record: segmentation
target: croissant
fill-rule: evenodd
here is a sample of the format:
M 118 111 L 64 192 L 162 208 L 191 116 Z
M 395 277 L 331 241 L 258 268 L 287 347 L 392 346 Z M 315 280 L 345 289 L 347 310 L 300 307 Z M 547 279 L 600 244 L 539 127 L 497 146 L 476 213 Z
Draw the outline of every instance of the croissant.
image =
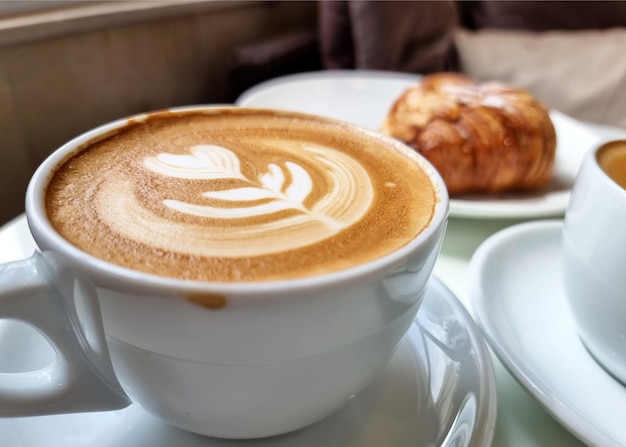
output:
M 495 193 L 507 191 L 526 191 L 539 189 L 551 179 L 556 149 L 556 132 L 546 108 L 527 91 L 493 82 L 478 84 L 463 75 L 452 73 L 438 73 L 423 77 L 420 83 L 406 90 L 398 97 L 385 117 L 380 130 L 412 147 L 432 163 L 444 179 L 450 195 L 465 193 Z

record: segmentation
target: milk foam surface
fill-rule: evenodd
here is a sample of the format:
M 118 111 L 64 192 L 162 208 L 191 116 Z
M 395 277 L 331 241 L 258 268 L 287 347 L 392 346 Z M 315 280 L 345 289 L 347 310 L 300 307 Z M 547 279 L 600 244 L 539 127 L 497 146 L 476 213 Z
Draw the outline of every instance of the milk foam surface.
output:
M 388 148 L 381 140 L 340 124 L 322 119 L 305 119 L 299 115 L 238 111 L 215 113 L 156 114 L 139 123 L 132 123 L 112 136 L 96 142 L 68 160 L 56 171 L 47 189 L 46 204 L 49 218 L 64 237 L 86 252 L 119 265 L 164 276 L 213 281 L 254 281 L 307 276 L 350 267 L 380 257 L 406 244 L 430 223 L 438 196 L 427 175 L 409 156 Z

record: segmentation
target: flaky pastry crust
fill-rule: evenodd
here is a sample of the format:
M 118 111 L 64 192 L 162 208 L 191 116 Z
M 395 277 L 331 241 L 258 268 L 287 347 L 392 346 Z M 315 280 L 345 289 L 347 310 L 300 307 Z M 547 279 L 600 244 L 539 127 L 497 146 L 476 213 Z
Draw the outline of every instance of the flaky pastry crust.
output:
M 526 191 L 539 189 L 551 179 L 556 149 L 556 136 L 554 127 L 546 108 L 526 91 L 494 82 L 478 84 L 460 74 L 439 73 L 424 77 L 420 83 L 406 90 L 394 103 L 381 126 L 381 131 L 394 137 L 412 147 L 430 161 L 443 177 L 450 195 L 465 193 L 494 193 L 506 191 Z

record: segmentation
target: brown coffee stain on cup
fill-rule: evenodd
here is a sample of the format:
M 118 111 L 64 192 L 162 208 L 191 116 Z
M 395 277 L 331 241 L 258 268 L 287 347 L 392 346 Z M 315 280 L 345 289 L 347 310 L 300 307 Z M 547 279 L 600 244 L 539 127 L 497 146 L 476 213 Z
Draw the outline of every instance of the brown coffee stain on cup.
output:
M 218 310 L 223 308 L 227 305 L 227 300 L 225 296 L 217 294 L 205 293 L 195 293 L 184 296 L 186 299 L 194 303 L 206 308 L 213 310 Z

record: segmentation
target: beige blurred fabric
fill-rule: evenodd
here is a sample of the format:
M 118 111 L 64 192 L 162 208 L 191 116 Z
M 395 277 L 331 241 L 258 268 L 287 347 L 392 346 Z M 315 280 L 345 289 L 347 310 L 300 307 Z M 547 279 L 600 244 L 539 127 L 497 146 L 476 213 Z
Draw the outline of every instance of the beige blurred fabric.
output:
M 557 31 L 536 32 L 486 29 L 473 32 L 462 29 L 455 30 L 455 39 L 462 71 L 479 81 L 496 80 L 526 89 L 548 106 L 581 120 L 626 128 L 626 28 L 613 28 L 605 30 Z

